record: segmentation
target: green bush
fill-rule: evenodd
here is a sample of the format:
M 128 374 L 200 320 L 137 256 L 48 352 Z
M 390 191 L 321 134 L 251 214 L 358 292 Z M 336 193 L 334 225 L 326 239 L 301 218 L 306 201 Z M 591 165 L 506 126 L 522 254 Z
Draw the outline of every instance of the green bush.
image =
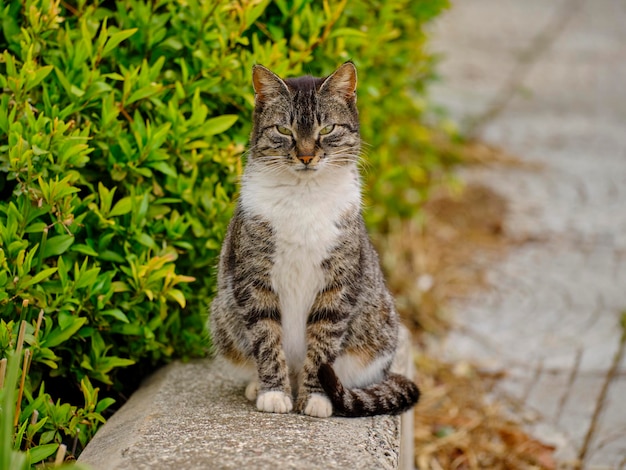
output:
M 286 76 L 328 73 L 345 60 L 353 59 L 360 72 L 359 98 L 364 140 L 370 144 L 366 177 L 372 209 L 368 213 L 371 223 L 383 227 L 387 218 L 414 216 L 428 191 L 430 174 L 445 163 L 432 147 L 432 134 L 423 123 L 423 88 L 432 71 L 431 59 L 424 50 L 423 24 L 443 9 L 447 0 L 385 1 L 243 0 L 239 2 L 174 1 L 64 2 L 57 0 L 0 1 L 0 89 L 0 357 L 8 357 L 16 345 L 21 320 L 26 322 L 24 346 L 32 358 L 25 371 L 24 400 L 14 441 L 16 450 L 64 442 L 78 453 L 97 429 L 114 397 L 128 394 L 145 372 L 173 358 L 203 356 L 210 342 L 203 329 L 208 304 L 214 291 L 214 266 L 230 215 L 248 135 L 253 98 L 249 74 L 254 63 L 261 63 Z M 36 409 L 40 421 L 30 423 Z

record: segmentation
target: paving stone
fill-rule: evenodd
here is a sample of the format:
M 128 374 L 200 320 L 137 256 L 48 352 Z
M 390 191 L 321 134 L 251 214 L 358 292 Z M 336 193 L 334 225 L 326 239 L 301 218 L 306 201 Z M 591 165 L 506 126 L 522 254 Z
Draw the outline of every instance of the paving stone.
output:
M 454 2 L 453 7 L 448 14 L 442 16 L 432 27 L 433 33 L 430 48 L 434 51 L 440 53 L 443 59 L 439 67 L 439 73 L 446 79 L 432 87 L 432 92 L 440 103 L 460 118 L 464 118 L 483 113 L 498 93 L 500 85 L 508 81 L 514 71 L 519 60 L 528 50 L 528 38 L 534 36 L 546 28 L 564 0 L 547 2 L 540 0 L 526 0 L 522 2 L 515 0 L 503 0 L 496 2 L 489 0 L 474 0 L 470 2 Z M 446 60 L 446 56 L 450 56 L 452 60 Z M 454 81 L 447 78 L 454 77 Z
M 186 363 L 176 362 L 157 371 L 98 432 L 78 459 L 94 470 L 249 469 L 394 469 L 409 470 L 413 468 L 413 410 L 400 416 L 381 416 L 362 418 L 314 418 L 295 413 L 284 414 L 262 413 L 243 396 L 246 383 L 241 380 L 232 366 L 221 360 L 204 359 Z M 409 332 L 403 326 L 400 331 L 400 348 L 391 370 L 409 376 L 413 376 L 413 357 Z
M 436 43 L 447 58 L 442 67 L 444 80 L 433 90 L 438 101 L 450 105 L 453 116 L 461 122 L 486 113 L 505 89 L 510 95 L 479 129 L 480 138 L 513 154 L 531 166 L 474 168 L 461 171 L 461 177 L 469 182 L 485 184 L 509 199 L 509 213 L 504 227 L 506 235 L 521 242 L 503 261 L 489 269 L 489 290 L 455 302 L 457 328 L 442 347 L 446 356 L 472 360 L 484 367 L 508 372 L 497 389 L 542 417 L 533 429 L 560 444 L 558 456 L 568 461 L 585 452 L 585 468 L 623 468 L 626 464 L 626 407 L 622 406 L 626 391 L 626 366 L 622 360 L 614 379 L 606 381 L 621 339 L 620 316 L 626 308 L 626 91 L 626 4 L 613 0 L 568 0 L 561 2 L 479 0 L 475 2 L 457 2 L 436 31 Z M 519 76 L 505 77 L 510 70 L 521 72 Z M 519 51 L 531 51 L 530 55 L 520 56 Z M 557 23 L 559 28 L 546 30 Z
M 175 363 L 161 370 L 145 385 L 112 417 L 85 449 L 79 460 L 96 470 L 136 469 L 167 470 L 174 468 L 188 469 L 297 468 L 377 468 L 392 469 L 398 466 L 399 419 L 387 416 L 357 419 L 338 418 L 316 419 L 293 413 L 284 415 L 258 412 L 244 396 L 245 385 L 233 378 L 231 367 L 219 362 L 205 360 L 185 364 Z

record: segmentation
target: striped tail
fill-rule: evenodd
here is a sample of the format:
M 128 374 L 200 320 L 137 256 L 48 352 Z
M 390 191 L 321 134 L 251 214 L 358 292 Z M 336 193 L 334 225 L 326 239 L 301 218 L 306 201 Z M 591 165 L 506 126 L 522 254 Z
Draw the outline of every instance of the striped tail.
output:
M 391 373 L 381 382 L 373 384 L 365 388 L 347 389 L 343 387 L 332 367 L 328 364 L 323 364 L 318 371 L 318 377 L 322 387 L 332 402 L 334 416 L 359 417 L 387 414 L 395 415 L 406 411 L 416 404 L 420 396 L 420 391 L 414 383 L 402 375 Z

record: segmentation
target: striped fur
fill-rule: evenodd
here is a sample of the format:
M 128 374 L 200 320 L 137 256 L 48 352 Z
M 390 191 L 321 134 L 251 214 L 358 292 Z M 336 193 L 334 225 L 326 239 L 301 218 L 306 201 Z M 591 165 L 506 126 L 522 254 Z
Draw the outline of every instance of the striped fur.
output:
M 335 414 L 354 416 L 401 412 L 414 404 L 420 394 L 409 379 L 388 373 L 397 347 L 398 316 L 382 275 L 377 254 L 368 237 L 361 212 L 361 187 L 357 164 L 360 153 L 359 121 L 356 106 L 356 72 L 352 63 L 346 63 L 328 78 L 303 77 L 283 80 L 262 66 L 256 66 L 253 74 L 256 102 L 250 152 L 242 180 L 241 194 L 222 248 L 218 273 L 218 291 L 211 308 L 210 325 L 216 351 L 251 375 L 246 394 L 261 411 L 283 413 L 295 409 L 310 416 L 325 417 Z
M 384 414 L 399 414 L 409 409 L 416 404 L 420 396 L 420 391 L 414 383 L 402 375 L 391 373 L 382 381 L 363 388 L 347 389 L 343 387 L 332 367 L 328 364 L 322 364 L 318 372 L 318 377 L 323 388 L 332 403 L 335 415 L 349 417 L 360 417 Z

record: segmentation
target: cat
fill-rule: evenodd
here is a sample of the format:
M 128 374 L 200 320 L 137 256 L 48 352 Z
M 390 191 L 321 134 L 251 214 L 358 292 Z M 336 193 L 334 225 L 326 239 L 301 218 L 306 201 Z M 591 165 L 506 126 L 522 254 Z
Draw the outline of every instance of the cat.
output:
M 409 409 L 417 402 L 420 393 L 416 385 L 404 376 L 388 372 L 397 348 L 399 320 L 392 297 L 385 284 L 376 252 L 369 239 L 361 212 L 361 185 L 357 166 L 361 150 L 359 119 L 356 104 L 356 67 L 348 61 L 325 79 L 306 76 L 284 80 L 262 65 L 254 65 L 252 78 L 255 95 L 255 106 L 249 153 L 241 182 L 240 196 L 223 244 L 218 269 L 218 292 L 211 305 L 210 326 L 215 350 L 233 363 L 249 369 L 254 376 L 245 393 L 261 412 L 288 413 L 294 408 L 307 415 L 317 417 L 397 414 Z

